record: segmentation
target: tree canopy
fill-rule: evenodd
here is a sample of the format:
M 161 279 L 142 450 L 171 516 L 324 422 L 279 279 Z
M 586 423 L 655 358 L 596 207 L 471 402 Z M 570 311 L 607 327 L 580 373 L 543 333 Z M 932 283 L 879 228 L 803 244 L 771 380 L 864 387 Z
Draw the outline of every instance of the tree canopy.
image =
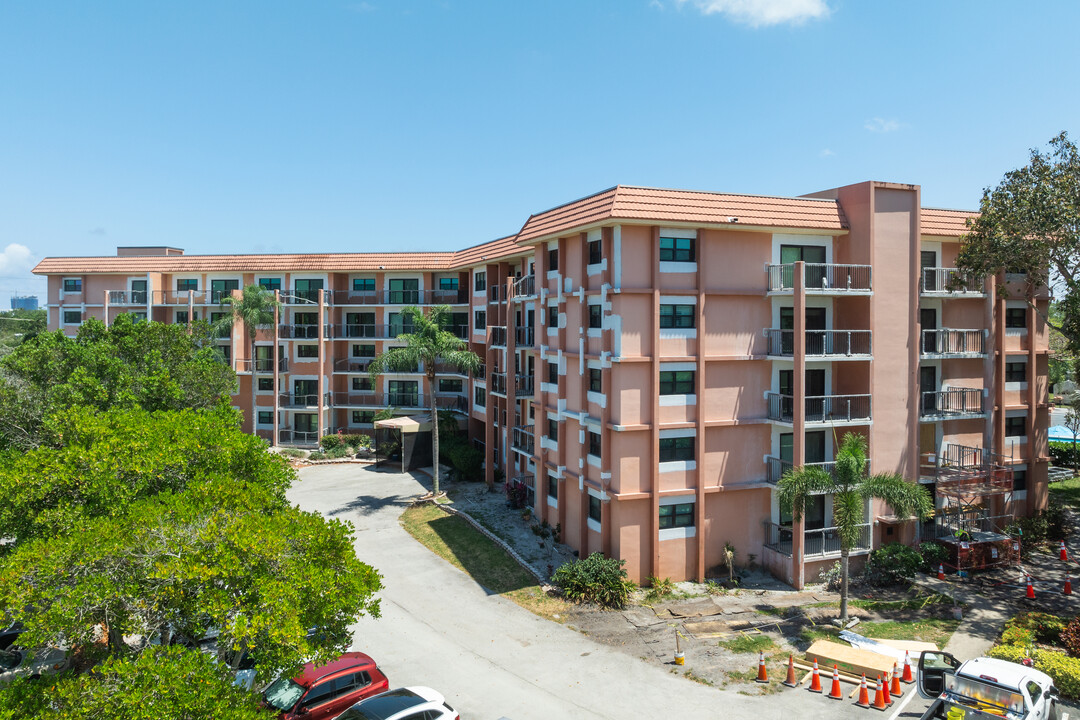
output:
M 980 204 L 980 215 L 969 222 L 969 233 L 963 238 L 958 266 L 980 276 L 992 275 L 1001 271 L 1024 274 L 1027 280 L 1027 294 L 1030 303 L 1038 292 L 1048 288 L 1053 290 L 1062 311 L 1060 322 L 1038 309 L 1050 325 L 1060 330 L 1075 353 L 1080 349 L 1080 151 L 1063 131 L 1049 142 L 1050 151 L 1030 150 L 1030 162 L 1024 167 L 1007 172 L 997 187 L 985 189 Z

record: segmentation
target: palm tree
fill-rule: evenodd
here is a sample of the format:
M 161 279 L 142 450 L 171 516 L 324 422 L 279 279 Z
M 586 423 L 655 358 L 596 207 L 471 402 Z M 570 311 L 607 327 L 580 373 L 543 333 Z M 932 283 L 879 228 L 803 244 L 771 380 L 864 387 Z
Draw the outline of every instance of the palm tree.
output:
M 221 308 L 229 311 L 212 326 L 217 331 L 223 333 L 230 331 L 236 323 L 240 322 L 247 331 L 249 342 L 248 355 L 251 366 L 251 417 L 253 434 L 257 434 L 255 359 L 255 343 L 257 334 L 260 329 L 273 326 L 275 319 L 275 310 L 280 309 L 281 304 L 275 297 L 273 292 L 259 285 L 253 284 L 244 288 L 238 296 L 229 295 L 221 299 Z
M 433 496 L 439 496 L 439 439 L 438 412 L 435 395 L 436 363 L 440 362 L 450 366 L 463 373 L 476 374 L 482 363 L 480 357 L 468 349 L 465 342 L 443 328 L 449 321 L 450 308 L 445 305 L 431 307 L 427 315 L 414 306 L 403 307 L 402 314 L 406 317 L 405 324 L 412 331 L 398 335 L 397 340 L 406 343 L 401 347 L 391 348 L 376 357 L 369 365 L 369 372 L 373 385 L 381 374 L 388 372 L 414 372 L 421 363 L 428 381 L 432 425 L 433 463 Z
M 806 511 L 807 503 L 812 496 L 824 493 L 833 495 L 833 523 L 837 529 L 841 551 L 841 596 L 840 619 L 843 624 L 848 620 L 847 606 L 849 578 L 849 554 L 859 540 L 860 526 L 864 521 L 864 507 L 870 499 L 879 499 L 889 505 L 898 517 L 917 516 L 921 518 L 929 515 L 933 509 L 931 497 L 922 486 L 905 481 L 901 475 L 893 473 L 867 474 L 867 442 L 861 434 L 847 433 L 843 437 L 835 459 L 835 470 L 830 473 L 819 467 L 810 466 L 798 467 L 788 470 L 779 481 L 779 500 L 782 511 L 791 513 L 797 523 Z

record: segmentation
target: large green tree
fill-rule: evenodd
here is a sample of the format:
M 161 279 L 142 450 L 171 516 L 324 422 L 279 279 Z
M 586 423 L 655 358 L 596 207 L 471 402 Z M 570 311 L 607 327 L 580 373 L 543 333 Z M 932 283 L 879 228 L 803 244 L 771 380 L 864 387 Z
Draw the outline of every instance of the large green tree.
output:
M 830 473 L 817 466 L 795 467 L 786 472 L 779 481 L 779 500 L 782 511 L 791 514 L 797 523 L 806 512 L 808 503 L 814 495 L 829 494 L 833 499 L 833 522 L 839 536 L 842 568 L 840 619 L 845 623 L 848 618 L 849 556 L 860 537 L 860 525 L 865 522 L 865 506 L 873 499 L 883 500 L 900 517 L 925 517 L 934 509 L 929 493 L 920 485 L 905 481 L 903 477 L 894 473 L 867 474 L 867 442 L 861 434 L 849 433 L 844 435 L 835 456 L 834 470 Z
M 255 343 L 259 330 L 273 326 L 276 317 L 275 313 L 281 306 L 273 292 L 257 284 L 253 284 L 244 288 L 239 295 L 222 297 L 221 306 L 227 311 L 215 325 L 215 330 L 219 332 L 229 331 L 236 324 L 241 324 L 246 331 L 248 342 L 248 355 L 251 371 L 250 404 L 251 411 L 250 418 L 252 434 L 256 433 L 257 424 L 255 366 Z
M 1026 274 L 1028 301 L 1050 325 L 1061 331 L 1074 353 L 1080 351 L 1080 152 L 1064 131 L 1050 141 L 1050 151 L 1030 150 L 1030 162 L 1024 167 L 1008 172 L 996 187 L 984 189 L 980 207 L 980 214 L 970 222 L 968 234 L 963 238 L 957 265 L 981 277 L 1003 271 Z M 1053 289 L 1061 311 L 1061 319 L 1051 317 L 1034 302 L 1035 295 L 1048 288 Z
M 387 372 L 415 372 L 416 368 L 422 365 L 428 384 L 432 424 L 433 494 L 439 496 L 439 416 L 435 394 L 437 374 L 436 365 L 440 363 L 453 367 L 460 372 L 472 375 L 478 371 L 482 363 L 480 357 L 468 349 L 467 343 L 445 329 L 450 320 L 450 308 L 444 305 L 432 307 L 427 314 L 412 306 L 403 308 L 402 313 L 407 319 L 405 325 L 412 330 L 398 336 L 397 341 L 405 344 L 399 347 L 390 348 L 374 359 L 368 367 L 374 385 L 380 375 Z
M 0 361 L 0 419 L 0 447 L 30 449 L 40 444 L 42 427 L 47 417 L 68 407 L 83 406 L 99 409 L 142 407 L 147 410 L 179 410 L 189 408 L 208 408 L 226 404 L 237 383 L 234 372 L 219 360 L 208 325 L 198 322 L 190 333 L 185 325 L 135 321 L 130 314 L 123 314 L 108 327 L 94 317 L 85 322 L 74 339 L 59 332 L 41 334 L 24 343 Z

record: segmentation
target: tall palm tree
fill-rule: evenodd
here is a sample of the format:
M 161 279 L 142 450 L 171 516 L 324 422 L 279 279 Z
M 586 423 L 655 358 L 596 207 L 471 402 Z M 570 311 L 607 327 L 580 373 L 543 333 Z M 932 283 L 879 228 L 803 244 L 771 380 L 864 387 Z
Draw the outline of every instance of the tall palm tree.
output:
M 848 621 L 849 554 L 859 539 L 860 526 L 864 521 L 864 507 L 870 499 L 882 500 L 891 507 L 898 517 L 917 516 L 921 518 L 928 516 L 934 508 L 929 493 L 919 484 L 906 482 L 900 474 L 891 473 L 867 474 L 867 441 L 861 434 L 847 433 L 843 437 L 835 458 L 835 469 L 831 474 L 819 467 L 810 466 L 798 467 L 788 470 L 779 481 L 779 500 L 782 511 L 791 513 L 795 523 L 806 513 L 807 503 L 813 495 L 825 493 L 833 495 L 833 523 L 837 529 L 841 551 L 841 598 L 840 617 L 842 624 Z
M 402 314 L 408 319 L 404 322 L 407 328 L 411 325 L 411 332 L 400 334 L 396 339 L 405 346 L 391 348 L 376 357 L 369 365 L 369 374 L 374 385 L 380 375 L 387 372 L 413 372 L 422 364 L 428 383 L 432 425 L 433 479 L 433 495 L 439 496 L 439 441 L 438 412 L 435 395 L 436 363 L 441 362 L 469 375 L 476 374 L 482 363 L 480 357 L 467 348 L 467 344 L 452 333 L 444 329 L 449 320 L 450 306 L 440 305 L 431 308 L 426 315 L 414 306 L 403 307 Z
M 275 320 L 275 310 L 280 309 L 281 304 L 275 297 L 273 292 L 259 285 L 253 284 L 244 288 L 238 296 L 229 295 L 221 299 L 221 308 L 228 312 L 213 324 L 215 330 L 222 333 L 230 331 L 236 323 L 241 323 L 247 332 L 249 342 L 248 355 L 251 366 L 251 411 L 252 433 L 257 434 L 255 359 L 255 341 L 259 330 L 268 327 L 272 327 Z

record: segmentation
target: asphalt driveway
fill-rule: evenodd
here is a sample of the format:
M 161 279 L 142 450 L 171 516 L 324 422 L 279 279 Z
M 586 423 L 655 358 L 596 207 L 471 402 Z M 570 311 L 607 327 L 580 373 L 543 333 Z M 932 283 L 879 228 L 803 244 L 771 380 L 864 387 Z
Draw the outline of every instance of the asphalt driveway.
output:
M 465 720 L 513 720 L 619 718 L 714 718 L 795 719 L 855 717 L 869 712 L 796 689 L 757 699 L 695 683 L 614 649 L 596 644 L 581 633 L 535 616 L 485 589 L 413 540 L 398 524 L 398 517 L 415 497 L 427 492 L 429 478 L 371 470 L 355 464 L 312 466 L 301 471 L 301 480 L 289 491 L 289 498 L 303 508 L 354 523 L 358 556 L 378 569 L 384 576 L 381 619 L 362 618 L 355 628 L 354 648 L 374 656 L 393 686 L 428 685 L 442 692 Z M 925 705 L 917 699 L 905 708 L 902 717 L 918 717 Z

